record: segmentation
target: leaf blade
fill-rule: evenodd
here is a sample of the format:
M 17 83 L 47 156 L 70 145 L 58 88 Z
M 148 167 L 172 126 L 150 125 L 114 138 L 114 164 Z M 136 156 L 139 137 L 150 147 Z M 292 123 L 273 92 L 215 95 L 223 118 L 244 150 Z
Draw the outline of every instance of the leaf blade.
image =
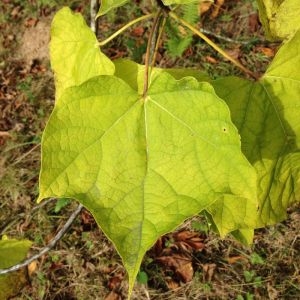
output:
M 50 50 L 51 66 L 54 72 L 56 87 L 56 99 L 58 99 L 62 93 L 64 89 L 75 85 L 79 85 L 90 78 L 99 75 L 112 75 L 114 72 L 114 64 L 99 50 L 98 43 L 96 36 L 86 24 L 81 14 L 73 13 L 68 7 L 64 7 L 56 13 L 51 25 L 51 35 Z
M 299 50 L 300 32 L 298 32 L 290 41 L 282 46 L 266 73 L 259 82 L 255 83 L 237 78 L 230 78 L 218 80 L 213 83 L 217 93 L 226 101 L 231 110 L 232 118 L 242 137 L 242 149 L 247 158 L 256 169 L 258 174 L 258 194 L 260 207 L 258 212 L 256 228 L 279 222 L 286 218 L 286 209 L 300 198 L 299 184 L 300 180 L 300 163 L 299 159 L 300 141 L 299 101 L 300 89 L 300 74 L 296 67 L 300 62 Z
M 42 139 L 42 167 L 40 177 L 40 190 L 39 201 L 50 196 L 75 198 L 91 211 L 100 227 L 113 243 L 122 258 L 129 275 L 129 293 L 131 291 L 144 254 L 155 242 L 159 236 L 172 230 L 187 218 L 210 206 L 225 192 L 230 195 L 247 198 L 255 198 L 256 174 L 240 152 L 240 139 L 236 130 L 231 122 L 228 108 L 215 94 L 210 85 L 198 83 L 195 79 L 187 78 L 177 81 L 170 74 L 160 73 L 151 84 L 145 99 L 119 78 L 112 76 L 97 76 L 80 85 L 67 89 L 62 95 L 51 116 Z M 235 155 L 240 162 L 233 168 L 228 155 Z M 228 179 L 228 172 L 233 172 L 233 179 Z M 200 120 L 195 128 L 192 121 Z M 208 135 L 209 125 L 213 128 Z M 242 181 L 240 174 L 244 174 Z

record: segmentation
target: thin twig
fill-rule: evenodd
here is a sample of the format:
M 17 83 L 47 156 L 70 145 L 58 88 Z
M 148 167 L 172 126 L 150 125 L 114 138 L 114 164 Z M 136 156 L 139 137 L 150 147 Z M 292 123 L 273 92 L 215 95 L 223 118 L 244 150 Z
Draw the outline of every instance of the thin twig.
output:
M 227 37 L 220 35 L 206 29 L 202 28 L 199 28 L 200 32 L 205 33 L 203 34 L 209 35 L 219 40 L 231 43 L 246 45 L 252 44 L 253 43 L 257 41 L 245 41 L 237 40 Z
M 43 248 L 36 254 L 25 260 L 24 261 L 9 268 L 4 269 L 0 269 L 0 275 L 6 274 L 20 269 L 27 266 L 32 262 L 36 260 L 45 254 L 54 247 L 59 240 L 60 240 L 67 230 L 68 230 L 75 219 L 79 214 L 81 211 L 83 207 L 80 203 L 74 212 L 73 212 L 67 221 L 64 225 L 58 232 L 48 245 Z
M 97 0 L 91 0 L 90 7 L 90 18 L 91 16 L 90 26 L 91 30 L 97 35 L 97 30 L 98 26 L 97 25 L 97 21 L 96 17 L 99 9 L 99 1 Z
M 37 144 L 30 149 L 30 150 L 25 153 L 10 165 L 10 167 L 11 167 L 19 163 L 27 156 L 37 148 L 41 145 L 39 144 L 41 143 Z

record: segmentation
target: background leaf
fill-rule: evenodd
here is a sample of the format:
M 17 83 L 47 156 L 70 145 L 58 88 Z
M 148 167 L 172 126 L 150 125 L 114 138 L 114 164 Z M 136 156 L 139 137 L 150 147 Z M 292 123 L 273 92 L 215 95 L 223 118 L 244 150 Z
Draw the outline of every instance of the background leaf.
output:
M 103 0 L 99 1 L 101 2 L 100 8 L 98 13 L 96 17 L 98 17 L 104 15 L 111 10 L 124 5 L 128 2 L 130 2 L 127 0 Z
M 257 0 L 259 11 L 260 19 L 263 25 L 266 34 L 269 40 L 283 40 L 293 36 L 300 26 L 299 19 L 300 13 L 300 9 L 299 0 Z
M 265 75 L 256 83 L 237 78 L 229 78 L 217 80 L 213 84 L 218 95 L 225 99 L 230 108 L 233 121 L 239 130 L 242 138 L 242 151 L 258 172 L 258 193 L 260 205 L 257 227 L 276 223 L 286 218 L 286 209 L 300 199 L 300 104 L 300 72 L 298 67 L 300 63 L 300 31 L 292 39 L 281 47 Z
M 32 244 L 29 240 L 3 239 L 0 242 L 0 269 L 10 267 L 20 262 L 25 259 L 28 251 Z M 19 291 L 27 281 L 24 269 L 3 275 L 0 275 L 0 299 L 7 299 L 12 296 L 18 293 Z
M 39 201 L 47 197 L 70 197 L 78 200 L 91 211 L 103 231 L 112 240 L 121 256 L 129 275 L 129 285 L 131 290 L 145 252 L 150 248 L 161 235 L 172 230 L 189 217 L 196 214 L 224 196 L 231 197 L 232 201 L 256 203 L 256 173 L 240 151 L 240 138 L 230 119 L 229 110 L 223 101 L 217 97 L 210 85 L 189 77 L 178 81 L 164 71 L 154 78 L 145 99 L 118 77 L 110 76 L 101 76 L 93 78 L 79 86 L 67 89 L 57 103 L 44 132 L 42 143 L 42 167 L 40 177 L 40 190 Z M 255 218 L 247 224 L 250 228 L 254 224 Z
M 98 75 L 110 75 L 114 73 L 114 65 L 99 49 L 97 38 L 90 28 L 86 24 L 81 14 L 72 12 L 69 8 L 65 7 L 58 11 L 52 22 L 51 29 L 50 56 L 51 58 L 51 66 L 54 72 L 56 88 L 56 99 L 58 100 L 63 90 L 71 86 L 78 85 L 82 83 L 88 79 Z

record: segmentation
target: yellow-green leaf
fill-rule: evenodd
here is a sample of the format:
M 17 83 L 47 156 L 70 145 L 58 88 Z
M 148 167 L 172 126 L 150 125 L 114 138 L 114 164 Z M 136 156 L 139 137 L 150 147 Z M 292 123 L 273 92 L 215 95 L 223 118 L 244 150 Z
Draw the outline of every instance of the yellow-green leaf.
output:
M 259 11 L 260 19 L 262 23 L 266 33 L 267 37 L 271 40 L 283 40 L 291 37 L 300 27 L 299 17 L 300 15 L 300 6 L 299 0 L 257 0 Z
M 0 242 L 0 269 L 7 268 L 19 263 L 26 258 L 27 253 L 32 243 L 27 240 L 5 239 L 1 239 Z M 10 273 L 4 275 L 0 275 L 0 299 L 7 299 L 12 296 L 18 293 L 20 289 L 27 281 L 24 271 L 25 270 L 21 270 Z
M 300 31 L 298 31 L 292 39 L 281 47 L 266 73 L 257 83 L 233 77 L 217 80 L 213 84 L 219 96 L 225 99 L 231 111 L 232 119 L 239 130 L 242 138 L 242 151 L 256 170 L 258 175 L 258 187 L 259 207 L 257 225 L 259 227 L 279 222 L 286 218 L 286 209 L 300 199 L 300 74 L 299 70 L 300 60 Z
M 172 230 L 186 219 L 209 207 L 216 201 L 226 200 L 238 203 L 250 203 L 246 208 L 256 209 L 256 173 L 241 152 L 238 132 L 231 122 L 229 110 L 223 101 L 217 97 L 210 85 L 189 77 L 177 80 L 165 72 L 160 72 L 152 81 L 146 96 L 144 97 L 122 80 L 114 76 L 100 76 L 92 78 L 81 85 L 66 90 L 55 107 L 42 138 L 42 167 L 40 177 L 40 190 L 39 201 L 47 197 L 66 197 L 75 198 L 91 211 L 100 227 L 114 244 L 122 258 L 129 275 L 129 285 L 131 291 L 144 254 L 161 235 Z M 255 219 L 247 218 L 242 222 L 245 227 L 253 227 Z M 249 215 L 244 211 L 232 212 L 232 214 Z M 221 219 L 224 224 L 229 220 Z M 232 225 L 223 227 L 228 229 Z
M 54 72 L 56 89 L 56 99 L 58 100 L 64 89 L 73 86 L 79 85 L 90 78 L 99 75 L 110 75 L 114 73 L 114 64 L 100 51 L 97 39 L 95 35 L 85 22 L 81 14 L 72 12 L 68 7 L 63 7 L 54 17 L 51 27 L 51 35 L 50 50 L 51 66 Z

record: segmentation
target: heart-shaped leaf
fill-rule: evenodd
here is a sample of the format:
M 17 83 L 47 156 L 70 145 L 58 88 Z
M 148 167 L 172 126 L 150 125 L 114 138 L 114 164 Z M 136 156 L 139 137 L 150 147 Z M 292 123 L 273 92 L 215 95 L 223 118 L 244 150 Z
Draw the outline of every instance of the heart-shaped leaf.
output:
M 240 151 L 240 138 L 236 129 L 231 122 L 228 108 L 207 83 L 200 83 L 192 78 L 184 78 L 178 81 L 166 73 L 160 73 L 153 80 L 146 96 L 142 97 L 122 80 L 113 76 L 101 76 L 93 78 L 79 86 L 67 89 L 57 103 L 45 130 L 42 141 L 42 167 L 40 177 L 40 190 L 39 201 L 47 197 L 70 197 L 78 200 L 91 211 L 101 228 L 115 245 L 123 260 L 129 275 L 129 282 L 131 290 L 145 252 L 153 245 L 159 236 L 172 230 L 187 218 L 196 214 L 224 198 L 232 201 L 249 203 L 248 208 L 256 207 L 256 173 Z M 253 226 L 255 219 L 244 221 L 245 226 Z

